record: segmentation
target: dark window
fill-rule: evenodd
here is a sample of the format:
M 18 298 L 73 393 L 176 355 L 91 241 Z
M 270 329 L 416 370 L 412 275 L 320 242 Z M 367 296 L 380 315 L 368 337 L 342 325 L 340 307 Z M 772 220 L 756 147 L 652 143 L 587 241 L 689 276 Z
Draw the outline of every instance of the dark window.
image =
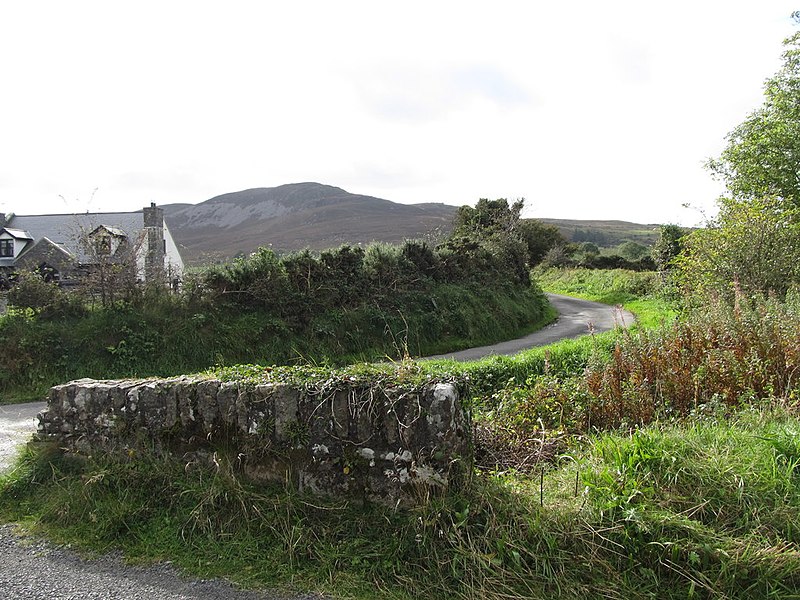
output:
M 14 240 L 10 239 L 4 239 L 0 241 L 0 257 L 14 257 Z
M 95 242 L 95 246 L 97 254 L 102 256 L 106 256 L 111 254 L 111 241 L 110 236 L 104 235 L 97 238 Z

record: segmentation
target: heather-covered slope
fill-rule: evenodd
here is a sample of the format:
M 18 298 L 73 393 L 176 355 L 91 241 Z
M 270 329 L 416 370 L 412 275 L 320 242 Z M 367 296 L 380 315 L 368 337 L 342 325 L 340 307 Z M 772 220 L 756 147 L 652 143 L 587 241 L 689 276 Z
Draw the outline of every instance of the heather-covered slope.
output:
M 221 195 L 196 205 L 178 204 L 163 206 L 171 232 L 180 246 L 185 260 L 191 264 L 202 264 L 233 257 L 240 253 L 249 253 L 262 246 L 278 251 L 306 249 L 320 250 L 347 244 L 367 243 L 373 241 L 396 242 L 448 232 L 456 207 L 442 204 L 425 204 L 405 205 L 369 196 L 353 194 L 336 187 L 314 183 L 298 183 L 269 188 L 258 188 Z

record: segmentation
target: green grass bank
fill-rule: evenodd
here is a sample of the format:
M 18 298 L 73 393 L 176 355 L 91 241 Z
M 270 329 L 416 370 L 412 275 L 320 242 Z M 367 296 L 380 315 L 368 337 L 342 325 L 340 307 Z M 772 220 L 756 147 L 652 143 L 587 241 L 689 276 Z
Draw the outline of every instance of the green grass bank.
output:
M 227 577 L 242 585 L 323 591 L 345 598 L 749 598 L 794 598 L 800 582 L 800 487 L 798 479 L 800 420 L 782 407 L 761 407 L 729 417 L 711 417 L 680 425 L 653 425 L 633 433 L 608 433 L 591 437 L 531 477 L 505 473 L 478 473 L 462 495 L 430 499 L 419 509 L 402 511 L 301 497 L 288 489 L 255 487 L 239 479 L 230 463 L 222 459 L 218 470 L 206 471 L 143 457 L 121 462 L 63 456 L 44 448 L 28 452 L 0 485 L 0 519 L 21 522 L 36 532 L 96 553 L 120 547 L 132 561 L 169 560 L 198 577 Z

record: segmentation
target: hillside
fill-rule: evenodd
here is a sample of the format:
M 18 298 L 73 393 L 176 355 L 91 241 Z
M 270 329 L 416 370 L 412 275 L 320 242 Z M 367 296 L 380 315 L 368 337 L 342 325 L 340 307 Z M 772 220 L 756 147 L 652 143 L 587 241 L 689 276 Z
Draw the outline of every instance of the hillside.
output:
M 304 249 L 321 250 L 343 245 L 381 241 L 394 243 L 417 238 L 437 238 L 448 232 L 457 207 L 439 203 L 415 204 L 401 204 L 375 197 L 350 193 L 338 187 L 309 182 L 283 185 L 271 188 L 257 188 L 221 195 L 197 204 L 169 204 L 163 206 L 168 224 L 186 262 L 191 265 L 207 264 L 226 260 L 241 254 L 248 254 L 262 245 L 280 252 Z M 567 240 L 576 242 L 591 241 L 602 247 L 611 247 L 629 239 L 650 246 L 657 239 L 657 226 L 618 221 L 593 221 L 544 218 L 540 221 L 557 226 Z
M 576 243 L 591 241 L 601 247 L 614 247 L 625 241 L 633 241 L 649 246 L 655 243 L 658 237 L 659 224 L 643 224 L 614 220 L 578 220 L 542 218 L 541 222 L 556 226 L 567 240 Z
M 257 188 L 221 195 L 196 205 L 176 204 L 163 206 L 170 229 L 181 249 L 185 261 L 190 264 L 202 264 L 230 258 L 240 253 L 249 253 L 261 246 L 269 246 L 279 252 L 308 248 L 319 250 L 338 246 L 345 243 L 367 243 L 372 241 L 401 242 L 405 239 L 431 236 L 448 229 L 457 207 L 441 204 L 425 204 L 405 205 L 374 197 L 349 193 L 341 188 L 315 183 L 298 183 L 269 188 Z

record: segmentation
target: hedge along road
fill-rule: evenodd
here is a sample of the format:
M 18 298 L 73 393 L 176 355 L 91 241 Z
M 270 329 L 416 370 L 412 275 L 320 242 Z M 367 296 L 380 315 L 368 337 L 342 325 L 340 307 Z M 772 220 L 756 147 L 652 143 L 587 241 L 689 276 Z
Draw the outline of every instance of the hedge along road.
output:
M 83 598 L 90 599 L 118 598 L 128 600 L 158 598 L 164 599 L 249 600 L 323 598 L 319 595 L 283 595 L 266 592 L 245 592 L 236 590 L 228 584 L 219 580 L 205 581 L 186 578 L 165 564 L 142 567 L 125 565 L 119 556 L 109 555 L 87 561 L 70 550 L 41 541 L 22 537 L 9 525 L 0 526 L 0 587 L 4 596 L 23 600 Z M 556 322 L 525 337 L 501 343 L 428 358 L 446 358 L 465 361 L 495 354 L 510 355 L 531 347 L 546 345 L 562 339 L 575 338 L 593 332 L 603 332 L 618 326 L 628 326 L 636 320 L 630 312 L 599 303 L 553 294 L 546 294 L 559 315 Z M 36 431 L 36 416 L 45 406 L 44 401 L 31 403 L 0 406 L 0 474 L 12 466 L 17 449 Z
M 524 337 L 491 345 L 440 355 L 425 357 L 425 360 L 440 359 L 449 359 L 461 361 L 475 360 L 493 355 L 512 355 L 529 348 L 548 345 L 563 339 L 572 339 L 591 333 L 599 333 L 611 330 L 618 326 L 626 327 L 635 323 L 635 316 L 622 308 L 562 295 L 548 293 L 546 296 L 559 315 L 555 322 Z
M 574 338 L 594 332 L 604 332 L 619 326 L 628 326 L 636 322 L 633 314 L 619 308 L 599 303 L 556 294 L 547 294 L 549 301 L 559 314 L 557 321 L 552 324 L 521 338 L 486 346 L 435 356 L 425 357 L 425 359 L 452 359 L 461 361 L 474 360 L 492 355 L 512 355 L 522 350 L 537 346 L 547 345 L 563 339 Z M 16 449 L 28 439 L 36 430 L 36 415 L 46 407 L 44 401 L 31 403 L 0 406 L 0 473 L 9 467 L 13 462 Z

